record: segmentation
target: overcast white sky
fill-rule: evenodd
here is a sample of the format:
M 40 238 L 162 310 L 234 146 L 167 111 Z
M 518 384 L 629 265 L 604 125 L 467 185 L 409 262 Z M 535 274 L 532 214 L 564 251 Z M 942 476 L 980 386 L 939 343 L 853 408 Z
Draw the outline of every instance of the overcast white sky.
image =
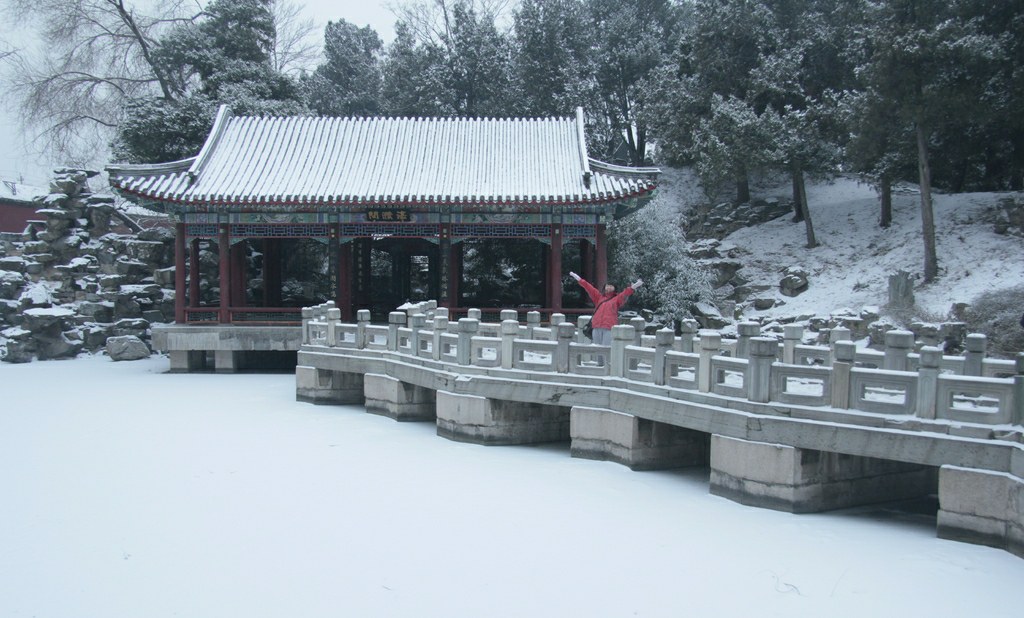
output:
M 31 145 L 23 138 L 14 109 L 16 103 L 0 98 L 0 179 L 19 181 L 25 184 L 44 187 L 48 186 L 52 170 L 60 165 L 35 154 Z M 371 25 L 387 44 L 393 37 L 394 14 L 388 7 L 394 4 L 391 0 L 308 0 L 304 2 L 298 1 L 305 6 L 306 12 L 322 26 L 329 21 L 343 18 L 359 26 Z M 9 20 L 0 25 L 0 38 L 9 41 L 18 35 L 12 35 L 13 26 Z

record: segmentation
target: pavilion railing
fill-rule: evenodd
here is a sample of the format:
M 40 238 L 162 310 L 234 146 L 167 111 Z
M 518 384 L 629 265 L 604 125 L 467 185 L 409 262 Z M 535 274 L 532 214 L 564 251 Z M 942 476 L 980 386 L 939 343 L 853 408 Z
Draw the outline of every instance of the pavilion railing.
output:
M 277 308 L 259 307 L 229 307 L 226 312 L 219 307 L 185 307 L 186 323 L 191 324 L 221 324 L 250 325 L 300 325 L 302 321 L 302 309 L 294 307 L 281 307 Z

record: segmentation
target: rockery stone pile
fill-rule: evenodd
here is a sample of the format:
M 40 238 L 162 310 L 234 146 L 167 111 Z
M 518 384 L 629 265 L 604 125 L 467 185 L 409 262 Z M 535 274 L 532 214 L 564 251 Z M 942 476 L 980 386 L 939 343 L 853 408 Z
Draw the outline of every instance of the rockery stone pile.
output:
M 47 196 L 39 200 L 38 222 L 20 235 L 5 235 L 0 242 L 0 356 L 5 362 L 19 363 L 39 360 L 74 357 L 82 351 L 93 352 L 104 349 L 117 359 L 148 355 L 150 324 L 173 321 L 173 233 L 163 228 L 141 229 L 115 210 L 113 196 L 92 194 L 87 181 L 96 171 L 58 169 Z

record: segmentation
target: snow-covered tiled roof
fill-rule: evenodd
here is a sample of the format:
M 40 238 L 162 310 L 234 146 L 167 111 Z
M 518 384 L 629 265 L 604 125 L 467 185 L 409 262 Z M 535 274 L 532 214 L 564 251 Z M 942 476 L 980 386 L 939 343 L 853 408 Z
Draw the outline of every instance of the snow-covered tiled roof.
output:
M 234 116 L 223 106 L 198 156 L 160 165 L 108 165 L 111 183 L 121 193 L 132 198 L 178 206 L 219 205 L 314 207 L 326 206 L 456 204 L 600 204 L 647 196 L 655 189 L 658 168 L 621 168 L 589 159 L 586 152 L 581 110 L 572 118 L 514 119 L 278 117 Z
M 31 202 L 37 197 L 45 196 L 49 194 L 49 189 L 27 185 L 13 181 L 5 180 L 0 180 L 0 200 L 9 201 Z

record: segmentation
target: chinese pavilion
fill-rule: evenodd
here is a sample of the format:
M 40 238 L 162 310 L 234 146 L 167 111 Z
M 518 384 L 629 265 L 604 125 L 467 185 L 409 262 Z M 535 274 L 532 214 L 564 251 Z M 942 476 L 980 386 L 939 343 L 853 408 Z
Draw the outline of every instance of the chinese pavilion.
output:
M 333 299 L 345 319 L 352 319 L 357 309 L 383 307 L 386 300 L 407 300 L 412 280 L 419 276 L 425 293 L 459 315 L 465 240 L 520 239 L 536 241 L 542 264 L 542 313 L 562 311 L 563 245 L 578 242 L 581 274 L 598 284 L 606 280 L 606 224 L 644 205 L 654 193 L 659 169 L 618 167 L 587 157 L 582 109 L 572 118 L 513 119 L 277 117 L 233 116 L 227 107 L 221 107 L 202 150 L 194 157 L 164 164 L 107 166 L 112 187 L 127 199 L 170 216 L 175 225 L 176 323 L 181 324 L 298 323 L 301 305 L 287 306 L 282 264 L 306 245 L 320 247 L 322 272 L 305 272 L 322 280 L 321 298 L 306 299 L 309 305 Z M 376 289 L 371 270 L 371 252 L 375 249 L 390 255 L 390 290 Z M 202 302 L 203 246 L 217 257 L 204 280 L 218 283 L 214 301 Z

